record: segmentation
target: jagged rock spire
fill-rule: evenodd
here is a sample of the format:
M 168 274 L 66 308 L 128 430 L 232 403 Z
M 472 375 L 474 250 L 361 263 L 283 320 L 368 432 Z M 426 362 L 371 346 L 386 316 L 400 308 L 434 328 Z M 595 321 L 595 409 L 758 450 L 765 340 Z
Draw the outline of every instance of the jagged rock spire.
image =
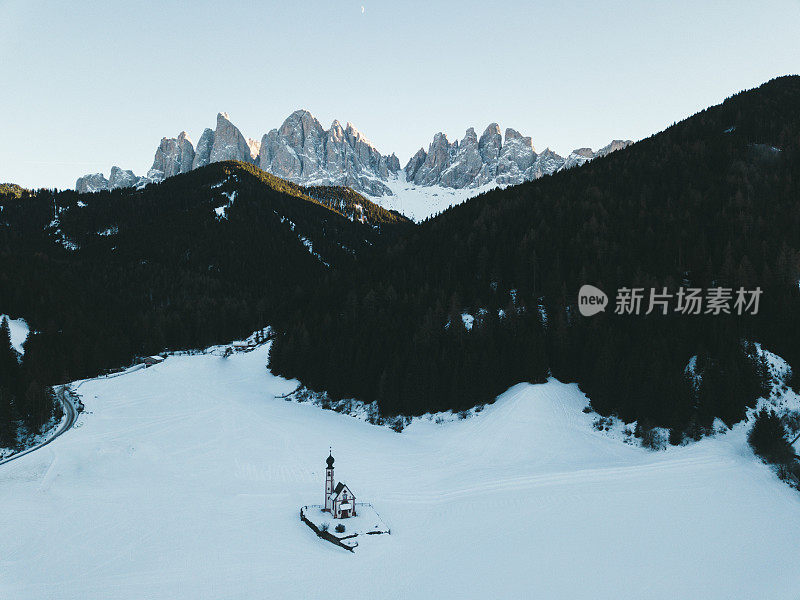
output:
M 373 197 L 393 194 L 388 184 L 401 173 L 400 161 L 395 154 L 382 155 L 350 121 L 344 127 L 335 119 L 327 131 L 307 109 L 299 109 L 290 114 L 279 128 L 271 130 L 258 141 L 246 138 L 224 112 L 218 113 L 215 129 L 205 129 L 195 148 L 185 131 L 172 138 L 162 138 L 146 178 L 137 177 L 133 172 L 114 167 L 108 180 L 100 173 L 83 176 L 76 181 L 76 191 L 85 192 L 143 185 L 224 160 L 250 162 L 275 175 L 303 184 L 347 186 Z M 439 185 L 452 188 L 475 188 L 490 184 L 514 184 L 534 179 L 559 170 L 576 166 L 627 146 L 631 141 L 615 140 L 595 153 L 590 148 L 579 148 L 564 158 L 547 149 L 539 155 L 535 152 L 531 139 L 510 128 L 506 128 L 504 140 L 498 123 L 490 123 L 479 138 L 474 128 L 468 128 L 462 140 L 451 143 L 442 131 L 435 135 L 427 150 L 420 148 L 408 162 L 404 170 L 405 180 L 420 186 Z

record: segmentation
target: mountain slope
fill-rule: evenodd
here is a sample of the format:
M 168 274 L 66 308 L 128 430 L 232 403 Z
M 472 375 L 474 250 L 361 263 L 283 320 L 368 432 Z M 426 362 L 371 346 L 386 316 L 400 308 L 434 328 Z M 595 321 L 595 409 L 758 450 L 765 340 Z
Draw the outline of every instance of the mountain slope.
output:
M 718 416 L 730 424 L 740 419 L 763 385 L 763 369 L 741 339 L 765 342 L 800 368 L 800 294 L 797 287 L 800 266 L 800 77 L 784 77 L 733 97 L 631 147 L 540 180 L 484 194 L 425 223 L 303 305 L 273 348 L 271 365 L 280 373 L 341 396 L 379 401 L 386 412 L 417 413 L 446 408 L 462 409 L 483 402 L 517 381 L 542 381 L 550 373 L 565 381 L 578 381 L 600 411 L 668 426 L 695 436 Z M 613 314 L 614 292 L 621 287 L 668 288 L 673 294 L 680 285 L 705 289 L 716 286 L 762 288 L 760 312 L 757 316 L 711 315 L 622 316 Z M 588 282 L 611 294 L 611 308 L 589 320 L 577 314 L 577 290 Z M 696 390 L 683 374 L 694 355 L 704 384 Z
M 122 171 L 117 167 L 112 168 L 112 178 L 108 180 L 101 174 L 86 175 L 76 181 L 76 190 L 81 192 L 94 191 L 131 186 L 138 187 L 217 162 L 234 160 L 253 164 L 279 177 L 306 185 L 343 186 L 377 197 L 392 193 L 385 183 L 390 177 L 396 178 L 401 166 L 396 156 L 384 156 L 349 122 L 344 129 L 336 120 L 327 131 L 307 110 L 298 110 L 291 114 L 280 127 L 265 134 L 260 142 L 245 138 L 225 113 L 218 113 L 215 130 L 206 129 L 201 136 L 196 149 L 184 130 L 175 138 L 163 137 L 156 151 L 153 164 L 146 177 L 138 178 L 129 171 Z M 113 176 L 115 172 L 130 173 L 131 177 L 124 181 Z
M 0 183 L 0 196 L 7 196 L 20 197 L 25 194 L 28 190 L 16 184 L 10 183 Z
M 7 313 L 24 316 L 37 332 L 28 342 L 27 359 L 42 371 L 40 380 L 50 382 L 96 374 L 100 369 L 127 363 L 134 354 L 151 354 L 165 348 L 188 348 L 235 336 L 279 318 L 286 306 L 296 303 L 295 296 L 322 284 L 332 271 L 351 269 L 365 254 L 373 252 L 410 223 L 405 218 L 378 207 L 349 189 L 303 188 L 240 162 L 215 163 L 140 189 L 124 188 L 92 194 L 41 190 L 30 198 L 0 198 L 0 304 Z
M 218 161 L 235 160 L 253 164 L 277 176 L 305 185 L 345 186 L 371 197 L 384 205 L 398 208 L 407 215 L 419 214 L 419 218 L 429 216 L 450 205 L 431 198 L 432 195 L 452 195 L 452 190 L 475 190 L 488 186 L 516 184 L 583 163 L 628 145 L 630 141 L 616 140 L 596 153 L 588 148 L 576 149 L 566 159 L 547 149 L 540 154 L 535 153 L 530 137 L 524 137 L 513 129 L 507 129 L 504 142 L 497 123 L 490 124 L 479 140 L 473 128 L 468 129 L 464 139 L 450 143 L 444 133 L 437 133 L 427 152 L 421 148 L 402 170 L 395 154 L 383 155 L 349 122 L 344 128 L 335 120 L 327 131 L 307 109 L 292 112 L 281 126 L 264 135 L 260 142 L 245 138 L 226 113 L 218 113 L 215 129 L 205 129 L 196 148 L 184 130 L 175 138 L 163 137 L 157 149 L 152 166 L 146 177 L 138 177 L 132 172 L 113 167 L 109 180 L 101 173 L 83 176 L 76 181 L 76 191 L 91 192 L 124 187 L 141 187 Z M 393 198 L 406 183 L 411 186 L 412 193 L 406 188 L 399 199 Z M 434 190 L 432 194 L 422 188 L 415 194 L 417 186 Z M 473 194 L 457 194 L 459 200 Z

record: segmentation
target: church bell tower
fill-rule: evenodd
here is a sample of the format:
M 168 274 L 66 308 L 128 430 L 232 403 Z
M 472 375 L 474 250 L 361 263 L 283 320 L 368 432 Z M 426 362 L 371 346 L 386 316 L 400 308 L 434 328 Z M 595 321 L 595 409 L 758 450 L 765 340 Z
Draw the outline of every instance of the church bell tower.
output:
M 325 499 L 324 510 L 331 511 L 333 507 L 330 497 L 334 489 L 334 459 L 332 455 L 330 451 L 327 459 L 325 487 Z

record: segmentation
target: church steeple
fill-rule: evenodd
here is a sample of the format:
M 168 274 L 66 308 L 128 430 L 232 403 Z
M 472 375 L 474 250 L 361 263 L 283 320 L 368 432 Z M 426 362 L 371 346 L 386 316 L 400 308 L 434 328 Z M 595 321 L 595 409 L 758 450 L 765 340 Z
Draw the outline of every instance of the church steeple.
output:
M 329 449 L 329 455 L 326 461 L 325 499 L 325 510 L 330 511 L 332 508 L 332 504 L 330 497 L 334 489 L 334 459 L 332 456 L 332 449 Z

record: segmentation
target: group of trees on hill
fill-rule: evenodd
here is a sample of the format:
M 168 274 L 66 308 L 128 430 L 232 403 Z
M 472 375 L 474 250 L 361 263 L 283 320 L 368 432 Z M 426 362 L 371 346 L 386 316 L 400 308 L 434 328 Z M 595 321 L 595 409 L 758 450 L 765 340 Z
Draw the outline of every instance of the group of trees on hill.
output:
M 302 188 L 241 164 L 217 163 L 139 190 L 117 190 L 88 195 L 48 190 L 0 197 L 0 309 L 27 317 L 37 331 L 26 344 L 24 369 L 45 385 L 81 378 L 167 348 L 193 348 L 234 339 L 270 323 L 280 331 L 269 358 L 272 370 L 336 397 L 376 401 L 385 416 L 467 408 L 488 401 L 516 382 L 544 382 L 549 375 L 581 386 L 598 412 L 674 430 L 673 440 L 701 434 L 718 417 L 730 424 L 740 419 L 766 387 L 767 370 L 752 342 L 760 343 L 800 366 L 800 112 L 800 78 L 783 78 L 734 97 L 629 148 L 541 180 L 484 194 L 417 226 L 349 191 L 332 188 Z M 758 314 L 615 314 L 613 304 L 593 318 L 579 315 L 576 292 L 587 283 L 613 294 L 621 288 L 762 288 Z M 12 385 L 16 407 L 25 392 Z
M 388 414 L 470 407 L 520 381 L 540 382 L 549 374 L 568 382 L 578 382 L 599 412 L 675 429 L 679 435 L 694 435 L 711 426 L 715 416 L 733 424 L 766 388 L 768 370 L 751 342 L 759 341 L 795 364 L 800 364 L 800 202 L 800 78 L 784 78 L 732 98 L 631 147 L 575 169 L 523 185 L 490 192 L 430 220 L 346 272 L 297 309 L 271 350 L 272 369 L 339 396 L 376 400 Z M 758 314 L 685 314 L 617 315 L 612 308 L 588 319 L 577 314 L 577 291 L 588 282 L 612 294 L 623 287 L 656 288 L 762 288 Z M 460 324 L 462 312 L 477 317 L 470 331 Z
M 0 195 L 0 309 L 13 314 L 23 314 L 36 330 L 26 346 L 25 360 L 40 381 L 51 384 L 95 375 L 107 369 L 130 364 L 135 357 L 173 349 L 198 348 L 247 335 L 268 323 L 277 323 L 300 298 L 325 282 L 332 270 L 349 268 L 361 253 L 372 250 L 410 224 L 407 219 L 378 207 L 349 189 L 304 188 L 268 174 L 250 165 L 229 162 L 213 164 L 141 190 L 123 189 L 90 194 L 42 189 L 24 194 Z M 214 210 L 225 205 L 224 216 Z
M 40 433 L 43 426 L 55 418 L 61 418 L 60 407 L 49 389 L 38 382 L 26 361 L 20 362 L 18 355 L 12 344 L 8 319 L 4 316 L 0 324 L 0 448 L 15 448 L 22 437 Z
M 780 417 L 772 410 L 765 407 L 756 414 L 753 426 L 748 435 L 748 440 L 755 453 L 768 462 L 781 465 L 787 465 L 792 464 L 795 454 L 787 437 L 784 425 Z
M 755 415 L 753 425 L 748 434 L 748 441 L 755 454 L 759 456 L 764 461 L 777 467 L 777 473 L 780 478 L 800 490 L 800 462 L 793 446 L 800 438 L 796 430 L 797 423 L 795 418 L 792 439 L 787 435 L 787 428 L 783 418 L 770 408 L 763 407 Z M 787 419 L 791 425 L 792 419 Z

